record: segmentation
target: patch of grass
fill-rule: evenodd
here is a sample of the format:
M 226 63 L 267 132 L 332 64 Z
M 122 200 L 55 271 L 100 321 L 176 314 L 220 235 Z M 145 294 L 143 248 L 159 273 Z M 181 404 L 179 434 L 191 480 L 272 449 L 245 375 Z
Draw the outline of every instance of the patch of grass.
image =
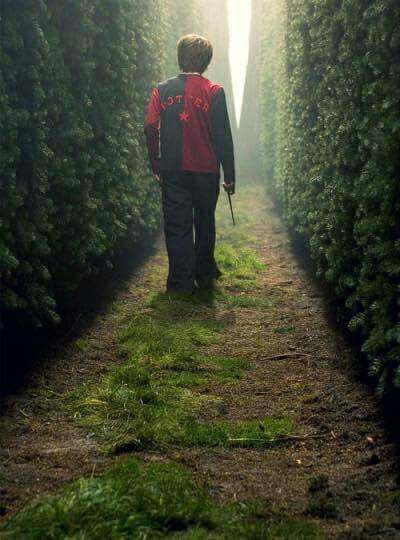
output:
M 229 244 L 233 246 L 238 249 L 244 247 L 255 246 L 257 243 L 257 237 L 253 234 L 253 225 L 250 223 L 246 223 L 244 226 L 242 222 L 241 225 L 234 228 L 236 229 L 229 228 L 217 229 L 217 245 L 224 244 Z
M 166 318 L 181 319 L 194 318 L 201 319 L 207 317 L 213 317 L 216 308 L 218 304 L 225 304 L 232 307 L 245 308 L 268 309 L 274 306 L 271 299 L 245 294 L 229 294 L 219 288 L 213 291 L 199 291 L 193 295 L 182 293 L 178 293 L 164 292 L 155 294 L 150 297 L 148 304 L 159 317 Z
M 241 379 L 243 376 L 245 371 L 250 368 L 250 363 L 247 359 L 240 357 L 217 356 L 210 357 L 209 369 L 213 379 L 222 382 L 227 382 Z
M 211 381 L 226 382 L 233 382 L 242 378 L 246 370 L 250 368 L 249 360 L 240 357 L 218 356 L 212 356 L 210 357 L 204 357 L 204 363 L 198 367 L 196 371 L 179 370 L 175 369 L 166 374 L 165 377 L 169 379 L 167 383 L 188 388 L 204 385 Z
M 85 352 L 89 350 L 90 346 L 90 343 L 88 338 L 78 338 L 75 342 L 75 343 L 77 347 L 81 352 Z
M 289 326 L 277 327 L 273 329 L 274 333 L 279 334 L 287 334 L 292 332 L 295 330 L 295 326 L 291 325 L 287 325 Z
M 74 411 L 74 416 L 84 425 L 88 426 L 104 440 L 109 451 L 129 445 L 133 448 L 160 447 L 182 438 L 182 426 L 196 418 L 203 407 L 213 408 L 218 401 L 215 397 L 195 394 L 189 388 L 200 384 L 207 369 L 203 366 L 205 359 L 198 351 L 198 347 L 212 343 L 216 337 L 219 326 L 215 321 L 186 321 L 174 322 L 155 319 L 146 315 L 137 315 L 119 335 L 119 346 L 128 358 L 125 364 L 111 367 L 109 373 L 103 377 L 99 384 L 83 385 L 70 395 L 70 405 Z
M 224 325 L 220 322 L 212 319 L 204 320 L 186 320 L 178 321 L 164 320 L 141 314 L 133 317 L 129 325 L 119 334 L 119 342 L 122 350 L 139 359 L 153 359 L 159 366 L 175 357 L 181 358 L 185 356 L 187 361 L 191 362 L 195 357 L 199 347 L 212 344 L 217 339 L 217 335 Z
M 116 452 L 156 447 L 161 448 L 184 439 L 184 426 L 198 418 L 203 408 L 211 409 L 217 406 L 218 400 L 212 396 L 204 396 L 194 393 L 183 385 L 184 381 L 181 376 L 180 385 L 172 383 L 171 379 L 165 378 L 162 371 L 153 370 L 150 366 L 141 366 L 131 361 L 125 365 L 114 369 L 97 386 L 81 388 L 78 394 L 72 396 L 75 413 L 81 424 L 87 426 L 105 441 L 107 450 Z
M 80 479 L 58 493 L 40 498 L 10 518 L 0 529 L 2 538 L 23 538 L 29 540 L 59 540 L 67 538 L 79 538 L 89 540 L 115 539 L 122 540 L 168 537 L 194 540 L 209 539 L 230 539 L 259 540 L 271 538 L 316 539 L 321 537 L 313 524 L 291 522 L 269 508 L 254 504 L 240 503 L 228 505 L 217 504 L 209 495 L 207 486 L 195 484 L 186 468 L 172 464 L 159 464 L 141 465 L 135 460 L 129 460 L 115 466 L 106 473 L 96 478 Z
M 217 215 L 217 246 L 221 245 L 230 245 L 239 251 L 245 248 L 253 247 L 257 249 L 259 243 L 257 234 L 255 234 L 256 229 L 262 222 L 265 210 L 260 203 L 264 197 L 263 189 L 255 189 L 246 187 L 238 197 L 234 197 L 233 202 L 236 221 L 236 226 L 232 226 L 230 211 L 226 197 L 223 197 L 218 206 Z M 255 212 L 255 205 L 257 208 Z
M 265 264 L 260 259 L 256 251 L 248 248 L 237 249 L 234 245 L 222 244 L 216 248 L 216 260 L 224 275 L 224 279 L 229 282 L 229 286 L 240 290 L 253 289 L 259 286 L 257 279 L 260 272 L 265 268 Z
M 186 428 L 186 444 L 196 446 L 228 446 L 251 447 L 262 447 L 275 442 L 279 435 L 288 434 L 292 429 L 292 421 L 288 418 L 279 418 L 277 419 L 267 418 L 262 421 L 256 420 L 232 422 L 224 421 L 217 421 L 204 423 L 196 422 L 189 424 Z
M 221 299 L 229 305 L 234 307 L 249 308 L 268 309 L 273 306 L 273 302 L 268 299 L 258 297 L 246 295 L 234 295 L 224 294 Z
M 219 293 L 215 292 L 200 291 L 195 294 L 176 292 L 161 292 L 151 295 L 147 304 L 153 309 L 155 315 L 162 318 L 172 319 L 203 318 L 207 317 L 210 318 L 214 315 L 214 308 L 215 300 Z
M 265 435 L 256 429 L 253 421 L 235 425 L 201 422 L 204 414 L 213 419 L 221 417 L 221 400 L 215 396 L 198 392 L 204 384 L 214 381 L 230 382 L 241 378 L 250 365 L 246 359 L 221 356 L 207 356 L 199 352 L 199 347 L 213 343 L 221 324 L 211 320 L 182 320 L 172 321 L 156 319 L 144 314 L 134 317 L 128 327 L 120 333 L 119 343 L 127 358 L 125 364 L 113 366 L 98 384 L 84 385 L 70 395 L 70 405 L 78 422 L 88 427 L 104 440 L 108 451 L 120 452 L 150 448 L 163 448 L 169 445 L 217 445 L 226 444 L 230 438 L 243 438 L 243 446 L 247 446 L 257 431 L 257 443 L 270 442 L 272 430 L 277 427 L 286 434 L 287 424 L 266 424 Z
M 280 539 L 285 540 L 318 540 L 323 538 L 322 535 L 314 524 L 304 522 L 302 523 L 292 523 L 287 523 L 272 524 L 269 529 L 266 536 L 256 537 L 261 539 L 276 540 Z

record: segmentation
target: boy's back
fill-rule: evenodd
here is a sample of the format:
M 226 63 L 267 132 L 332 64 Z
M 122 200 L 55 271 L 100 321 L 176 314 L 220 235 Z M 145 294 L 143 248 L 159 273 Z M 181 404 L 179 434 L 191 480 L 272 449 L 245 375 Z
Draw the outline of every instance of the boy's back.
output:
M 185 171 L 218 173 L 221 162 L 224 169 L 225 177 L 234 182 L 234 167 L 233 146 L 228 117 L 224 89 L 219 85 L 198 74 L 182 73 L 159 84 L 153 91 L 146 123 L 147 130 L 150 137 L 160 138 L 160 148 L 155 144 L 150 144 L 153 169 L 157 171 L 185 170 Z

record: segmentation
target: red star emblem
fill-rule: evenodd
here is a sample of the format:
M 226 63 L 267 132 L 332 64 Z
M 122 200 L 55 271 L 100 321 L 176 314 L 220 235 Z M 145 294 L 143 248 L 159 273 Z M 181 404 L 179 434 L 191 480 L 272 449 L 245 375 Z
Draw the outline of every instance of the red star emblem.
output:
M 184 122 L 188 122 L 189 118 L 189 114 L 188 116 L 187 112 L 183 111 L 183 112 L 179 114 L 179 116 L 180 120 Z

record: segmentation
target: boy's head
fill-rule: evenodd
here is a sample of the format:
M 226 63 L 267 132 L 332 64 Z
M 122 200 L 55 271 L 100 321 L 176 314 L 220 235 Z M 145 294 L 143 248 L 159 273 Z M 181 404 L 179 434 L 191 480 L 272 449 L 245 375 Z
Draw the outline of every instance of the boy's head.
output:
M 178 61 L 180 69 L 184 72 L 197 72 L 202 73 L 206 70 L 210 63 L 213 55 L 213 48 L 211 42 L 206 38 L 196 34 L 190 34 L 182 37 L 178 42 Z

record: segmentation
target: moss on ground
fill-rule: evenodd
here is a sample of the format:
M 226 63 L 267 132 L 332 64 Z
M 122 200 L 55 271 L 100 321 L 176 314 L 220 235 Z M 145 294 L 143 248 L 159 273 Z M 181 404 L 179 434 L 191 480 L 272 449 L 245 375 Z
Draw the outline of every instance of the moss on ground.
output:
M 248 248 L 243 248 L 239 249 L 233 244 L 222 244 L 216 248 L 216 257 L 217 263 L 223 274 L 223 281 L 229 289 L 237 289 L 241 290 L 256 289 L 259 287 L 259 283 L 258 278 L 261 271 L 265 268 L 265 264 L 260 260 L 255 250 Z
M 156 316 L 142 314 L 135 317 L 119 337 L 120 346 L 127 359 L 123 364 L 111 367 L 108 374 L 97 384 L 85 385 L 76 390 L 70 397 L 70 404 L 81 424 L 91 428 L 105 443 L 108 450 L 117 452 L 161 448 L 171 445 L 190 446 L 214 446 L 227 445 L 256 446 L 270 444 L 278 435 L 288 433 L 291 429 L 291 421 L 285 418 L 275 419 L 262 419 L 262 424 L 252 421 L 235 423 L 224 420 L 224 408 L 221 399 L 214 395 L 201 393 L 202 386 L 214 382 L 228 382 L 240 379 L 249 367 L 248 361 L 244 358 L 201 354 L 200 348 L 214 343 L 223 324 L 214 320 L 165 320 Z
M 217 504 L 209 495 L 208 487 L 194 482 L 189 470 L 172 463 L 141 465 L 135 460 L 130 459 L 113 467 L 102 476 L 77 480 L 56 494 L 40 498 L 13 516 L 0 530 L 2 538 L 23 538 L 27 540 L 59 540 L 67 538 L 94 540 L 113 539 L 117 540 L 155 538 L 165 537 L 196 540 L 207 539 L 226 539 L 239 538 L 244 540 L 271 539 L 316 539 L 320 537 L 314 525 L 308 523 L 294 522 L 267 506 L 253 503 Z

